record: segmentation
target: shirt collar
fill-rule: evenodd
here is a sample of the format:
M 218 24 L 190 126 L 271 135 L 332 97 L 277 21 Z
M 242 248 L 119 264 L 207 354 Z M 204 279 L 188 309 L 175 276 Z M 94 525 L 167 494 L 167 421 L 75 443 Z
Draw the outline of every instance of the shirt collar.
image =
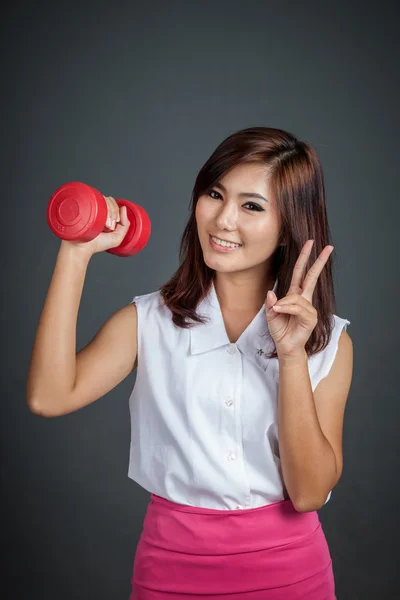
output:
M 203 324 L 199 323 L 195 323 L 190 329 L 190 354 L 194 355 L 213 350 L 220 347 L 231 345 L 226 331 L 220 306 L 213 281 L 212 280 L 209 292 L 199 304 L 197 308 L 197 313 L 208 318 L 207 322 Z M 264 370 L 266 370 L 269 361 L 266 357 L 274 348 L 274 343 L 269 332 L 265 312 L 265 305 L 263 304 L 259 311 L 245 330 L 235 344 L 244 355 Z M 277 289 L 278 279 L 276 279 L 273 289 L 274 293 Z

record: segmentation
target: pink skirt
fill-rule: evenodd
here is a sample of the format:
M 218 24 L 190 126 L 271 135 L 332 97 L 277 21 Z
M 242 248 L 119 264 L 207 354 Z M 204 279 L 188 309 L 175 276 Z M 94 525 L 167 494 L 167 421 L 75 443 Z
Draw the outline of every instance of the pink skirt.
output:
M 133 567 L 131 600 L 336 600 L 332 561 L 326 539 L 316 511 L 304 513 L 297 512 L 289 499 L 253 509 L 231 510 L 207 509 L 174 503 L 151 493 L 151 499 L 144 519 L 143 530 L 136 550 Z

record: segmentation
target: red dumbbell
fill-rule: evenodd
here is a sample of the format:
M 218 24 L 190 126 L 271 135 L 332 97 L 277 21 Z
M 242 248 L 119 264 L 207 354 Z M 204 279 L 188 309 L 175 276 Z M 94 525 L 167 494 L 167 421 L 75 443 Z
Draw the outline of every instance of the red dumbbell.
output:
M 108 214 L 108 208 L 104 196 L 96 189 L 83 183 L 75 182 L 70 182 L 59 187 L 50 198 L 47 209 L 47 221 L 50 228 L 57 237 L 66 240 L 90 241 L 96 237 L 102 232 L 110 232 L 105 227 Z M 131 256 L 141 251 L 147 243 L 150 236 L 151 228 L 150 218 L 144 208 L 137 204 L 123 199 L 116 199 L 118 206 L 126 206 L 130 226 L 121 244 L 117 247 L 105 251 L 123 257 Z

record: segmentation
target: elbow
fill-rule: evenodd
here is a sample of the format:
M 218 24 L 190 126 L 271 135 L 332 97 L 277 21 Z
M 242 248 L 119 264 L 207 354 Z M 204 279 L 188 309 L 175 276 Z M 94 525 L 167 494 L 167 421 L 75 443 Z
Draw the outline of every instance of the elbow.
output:
M 35 398 L 28 397 L 27 400 L 27 405 L 31 413 L 35 414 L 36 415 L 40 414 L 41 408 L 40 410 L 40 405 L 39 401 Z
M 50 418 L 58 416 L 58 413 L 45 408 L 42 402 L 36 398 L 27 398 L 27 404 L 29 409 L 31 413 L 44 418 Z
M 316 503 L 312 504 L 308 503 L 293 503 L 294 507 L 297 512 L 305 513 L 306 512 L 313 512 L 318 510 L 323 507 L 323 503 Z
M 319 510 L 323 507 L 326 501 L 326 495 L 322 501 L 320 498 L 316 499 L 308 497 L 306 498 L 296 499 L 296 501 L 291 501 L 294 507 L 297 512 L 311 512 Z

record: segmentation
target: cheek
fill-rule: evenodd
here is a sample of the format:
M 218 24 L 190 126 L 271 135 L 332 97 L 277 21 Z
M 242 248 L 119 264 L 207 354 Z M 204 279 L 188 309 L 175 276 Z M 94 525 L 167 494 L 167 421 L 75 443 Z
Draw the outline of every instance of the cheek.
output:
M 270 234 L 271 227 L 268 220 L 264 220 L 260 218 L 254 218 L 252 219 L 248 219 L 247 222 L 242 223 L 242 230 L 244 235 L 248 236 L 255 241 L 259 242 L 266 239 Z
M 195 214 L 198 225 L 203 225 L 201 224 L 206 223 L 209 218 L 208 212 L 205 203 L 199 200 L 196 206 Z
M 275 244 L 278 238 L 279 230 L 275 223 L 269 219 L 265 220 L 265 221 L 259 220 L 250 224 L 242 229 L 244 239 L 250 240 L 251 244 L 258 247 L 263 251 L 269 248 Z
M 198 207 L 196 207 L 195 216 L 196 221 L 196 225 L 199 231 L 198 232 L 200 235 L 200 229 L 201 231 L 203 221 L 201 211 Z

